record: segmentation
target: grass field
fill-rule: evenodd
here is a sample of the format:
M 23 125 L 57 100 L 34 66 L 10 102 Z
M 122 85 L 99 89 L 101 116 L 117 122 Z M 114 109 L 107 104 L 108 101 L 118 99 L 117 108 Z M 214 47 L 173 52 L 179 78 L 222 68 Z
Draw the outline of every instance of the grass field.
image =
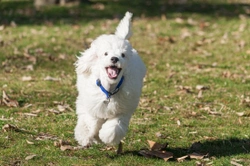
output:
M 89 4 L 83 4 L 75 6 L 49 6 L 36 11 L 31 1 L 11 1 L 1 0 L 0 5 L 0 73 L 1 100 L 0 109 L 0 165 L 153 165 L 238 165 L 250 165 L 250 31 L 250 4 L 237 1 L 217 1 L 213 0 L 199 1 L 190 1 L 184 4 L 173 4 L 166 0 L 152 1 L 127 1 L 123 0 L 111 1 L 93 1 Z M 134 12 L 132 46 L 136 48 L 147 66 L 147 72 L 140 104 L 131 121 L 129 131 L 124 141 L 124 154 L 117 156 L 114 148 L 109 148 L 104 145 L 96 145 L 88 149 L 72 149 L 78 146 L 74 138 L 73 131 L 76 123 L 75 106 L 75 101 L 77 94 L 75 86 L 76 78 L 74 64 L 79 51 L 84 51 L 89 45 L 91 41 L 101 34 L 114 32 L 119 20 L 127 10 Z M 167 143 L 166 152 L 172 152 L 174 156 L 167 161 L 156 157 L 149 158 L 141 155 L 141 151 L 148 148 L 147 139 L 163 144 Z M 202 156 L 195 159 L 187 158 L 178 163 L 177 159 L 194 152 Z

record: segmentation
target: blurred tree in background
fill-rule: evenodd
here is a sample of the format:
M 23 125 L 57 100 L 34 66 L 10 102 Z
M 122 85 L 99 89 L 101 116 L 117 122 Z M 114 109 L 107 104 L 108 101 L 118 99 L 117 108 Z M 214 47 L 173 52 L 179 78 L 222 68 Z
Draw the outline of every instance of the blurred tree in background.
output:
M 35 7 L 39 7 L 38 8 L 42 6 L 57 4 L 61 5 L 65 5 L 67 3 L 90 3 L 90 1 L 88 0 L 34 0 L 34 3 Z

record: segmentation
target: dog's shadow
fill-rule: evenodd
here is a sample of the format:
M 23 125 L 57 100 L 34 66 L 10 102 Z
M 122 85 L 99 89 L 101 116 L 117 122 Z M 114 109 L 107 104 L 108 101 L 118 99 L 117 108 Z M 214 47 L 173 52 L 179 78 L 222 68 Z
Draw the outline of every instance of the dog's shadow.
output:
M 171 148 L 171 146 L 166 148 L 165 150 L 173 153 L 174 157 L 171 161 L 176 161 L 177 158 L 193 153 L 193 152 L 205 154 L 208 154 L 208 157 L 212 157 L 219 158 L 228 156 L 232 156 L 242 154 L 246 154 L 250 152 L 250 139 L 228 138 L 230 139 L 220 139 L 202 142 L 197 142 L 193 144 L 189 147 L 183 147 Z M 112 158 L 120 157 L 128 155 L 138 156 L 145 157 L 140 154 L 140 150 L 138 151 L 134 150 L 136 151 L 124 151 L 122 155 L 109 156 Z

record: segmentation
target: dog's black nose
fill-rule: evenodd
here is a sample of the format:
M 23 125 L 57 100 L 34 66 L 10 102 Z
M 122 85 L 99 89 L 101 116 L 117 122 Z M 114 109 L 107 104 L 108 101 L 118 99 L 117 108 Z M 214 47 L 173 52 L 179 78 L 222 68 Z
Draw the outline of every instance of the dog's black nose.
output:
M 118 63 L 116 62 L 120 60 L 116 57 L 111 57 L 111 62 L 114 63 Z

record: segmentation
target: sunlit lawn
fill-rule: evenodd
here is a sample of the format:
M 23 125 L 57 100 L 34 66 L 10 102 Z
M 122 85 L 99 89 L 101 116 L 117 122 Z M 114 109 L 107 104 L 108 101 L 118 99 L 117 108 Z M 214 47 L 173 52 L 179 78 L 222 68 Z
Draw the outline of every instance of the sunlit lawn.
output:
M 118 0 L 119 1 L 95 1 L 91 4 L 83 4 L 79 6 L 67 7 L 54 6 L 35 11 L 30 1 L 0 1 L 0 83 L 1 91 L 5 91 L 13 105 L 7 106 L 3 101 L 5 97 L 1 94 L 2 101 L 0 107 L 0 127 L 4 129 L 0 133 L 0 165 L 128 165 L 193 165 L 197 164 L 218 165 L 250 165 L 250 159 L 250 69 L 250 24 L 249 15 L 250 8 L 249 4 L 236 4 L 223 1 L 190 3 L 182 5 L 171 5 L 165 1 L 136 1 L 130 2 Z M 79 51 L 86 49 L 92 40 L 103 33 L 113 33 L 116 26 L 126 10 L 134 12 L 132 46 L 138 50 L 147 67 L 147 72 L 140 104 L 131 121 L 130 129 L 124 141 L 124 154 L 117 156 L 114 148 L 109 148 L 104 145 L 96 145 L 88 149 L 77 149 L 77 144 L 74 139 L 73 130 L 76 124 L 75 105 L 76 96 L 74 63 Z M 172 152 L 174 156 L 166 162 L 159 158 L 148 158 L 140 154 L 143 150 L 148 149 L 147 140 L 151 140 L 162 144 L 168 143 L 166 151 Z M 201 155 L 201 159 L 192 159 L 188 157 L 181 162 L 176 159 L 194 152 Z M 20 106 L 12 107 L 17 101 Z M 60 140 L 67 141 L 62 146 Z M 66 145 L 70 145 L 67 150 L 63 149 Z

